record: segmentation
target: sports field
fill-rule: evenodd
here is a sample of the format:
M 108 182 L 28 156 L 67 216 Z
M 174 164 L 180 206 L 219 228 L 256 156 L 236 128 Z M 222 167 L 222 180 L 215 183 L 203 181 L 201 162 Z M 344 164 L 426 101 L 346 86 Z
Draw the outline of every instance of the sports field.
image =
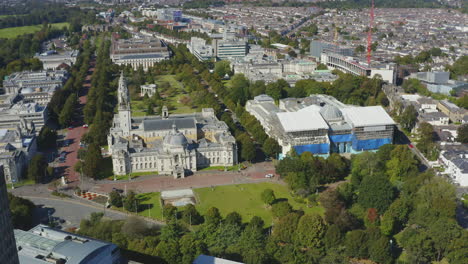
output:
M 31 26 L 15 27 L 0 29 L 0 38 L 14 38 L 20 35 L 32 33 L 40 31 L 42 27 L 42 25 L 35 25 Z M 65 26 L 69 27 L 69 23 L 53 23 L 55 24 L 51 24 L 53 28 L 60 29 L 61 29 Z

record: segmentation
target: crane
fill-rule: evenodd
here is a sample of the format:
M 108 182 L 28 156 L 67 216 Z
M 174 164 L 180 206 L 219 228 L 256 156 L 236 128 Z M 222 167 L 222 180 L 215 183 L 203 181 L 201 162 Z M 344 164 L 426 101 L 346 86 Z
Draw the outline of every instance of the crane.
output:
M 371 61 L 372 43 L 372 32 L 374 24 L 374 0 L 371 0 L 370 18 L 370 22 L 367 39 L 367 61 L 369 68 L 370 66 Z

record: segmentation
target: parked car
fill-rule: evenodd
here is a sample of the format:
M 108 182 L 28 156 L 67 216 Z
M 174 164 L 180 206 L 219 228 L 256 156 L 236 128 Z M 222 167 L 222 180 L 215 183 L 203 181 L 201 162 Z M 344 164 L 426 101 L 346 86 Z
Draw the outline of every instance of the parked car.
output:
M 84 128 L 88 128 L 89 127 L 88 124 L 84 124 L 83 127 Z
M 411 144 L 408 144 L 409 148 L 411 148 L 411 149 L 415 147 Z
M 72 130 L 73 128 L 73 126 L 69 126 L 68 129 L 68 130 Z
M 116 187 L 112 188 L 112 191 L 115 191 L 119 193 L 123 193 L 125 191 L 121 190 L 123 189 L 115 188 Z
M 275 176 L 272 174 L 267 174 L 266 173 L 265 178 L 272 178 Z

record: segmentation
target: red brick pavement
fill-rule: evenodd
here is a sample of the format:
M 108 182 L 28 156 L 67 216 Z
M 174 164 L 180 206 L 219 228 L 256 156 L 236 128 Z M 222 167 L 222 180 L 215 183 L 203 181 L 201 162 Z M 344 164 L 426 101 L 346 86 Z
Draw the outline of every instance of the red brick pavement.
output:
M 82 136 L 87 132 L 87 128 L 82 128 L 82 117 L 80 117 L 76 127 L 68 131 L 66 138 L 68 140 L 72 140 L 72 143 L 67 147 L 61 149 L 67 153 L 65 162 L 60 165 L 65 167 L 63 176 L 68 180 L 69 186 L 75 186 L 79 185 L 80 177 L 79 173 L 75 172 L 73 168 L 78 160 L 78 156 L 79 144 Z M 92 74 L 94 71 L 95 62 L 93 60 L 91 63 L 91 67 L 88 74 L 85 79 L 85 83 L 83 85 L 83 89 L 80 91 L 79 104 L 80 113 L 87 101 L 87 96 L 86 96 L 91 85 L 90 82 Z
M 99 193 L 108 193 L 114 188 L 133 190 L 140 193 L 153 192 L 159 192 L 165 190 L 169 190 L 189 188 L 199 188 L 222 185 L 250 183 L 264 182 L 266 181 L 283 183 L 276 174 L 274 179 L 266 179 L 264 174 L 275 173 L 273 166 L 264 166 L 256 164 L 244 171 L 240 172 L 199 172 L 183 179 L 173 179 L 172 176 L 158 176 L 137 178 L 130 181 L 127 180 L 123 181 L 99 183 L 94 186 L 92 190 Z

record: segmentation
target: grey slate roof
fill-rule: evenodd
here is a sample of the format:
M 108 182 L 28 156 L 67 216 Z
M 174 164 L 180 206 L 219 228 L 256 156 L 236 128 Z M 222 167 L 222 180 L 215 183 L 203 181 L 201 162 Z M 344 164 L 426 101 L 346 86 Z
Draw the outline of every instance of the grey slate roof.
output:
M 155 119 L 145 120 L 143 121 L 143 125 L 144 131 L 166 130 L 168 130 L 172 129 L 172 125 L 175 124 L 178 130 L 179 129 L 196 129 L 196 122 L 195 118 L 191 117 L 193 118 L 188 118 L 166 119 Z
M 159 58 L 163 58 L 168 57 L 162 54 L 133 54 L 131 55 L 125 55 L 120 57 L 121 60 L 136 59 L 144 59 Z

